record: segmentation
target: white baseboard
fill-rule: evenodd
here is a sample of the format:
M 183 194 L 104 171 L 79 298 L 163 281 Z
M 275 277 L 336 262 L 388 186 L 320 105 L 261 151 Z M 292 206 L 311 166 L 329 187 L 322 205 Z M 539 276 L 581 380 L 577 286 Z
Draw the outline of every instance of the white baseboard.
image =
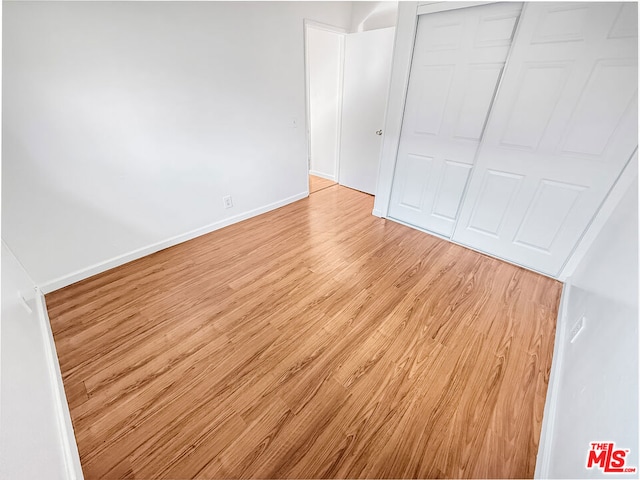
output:
M 38 286 L 41 292 L 46 294 L 129 262 L 143 257 L 211 232 L 281 207 L 299 200 L 308 197 L 308 190 L 279 201 L 245 212 L 170 238 L 110 259 L 43 283 Z
M 565 339 L 567 319 L 566 317 L 571 289 L 570 277 L 563 286 L 557 320 L 552 364 L 550 374 L 543 416 L 534 476 L 535 479 L 544 479 L 551 478 L 550 473 L 550 469 L 551 455 L 553 451 L 553 438 L 560 384 L 560 380 L 566 343 Z
M 314 170 L 310 170 L 308 174 L 312 175 L 327 179 L 332 181 L 337 182 L 335 175 L 331 175 L 319 172 Z
M 372 215 L 377 216 L 375 217 L 383 218 L 383 214 L 382 211 L 375 208 L 374 208 L 372 212 Z
M 65 468 L 69 480 L 84 480 L 78 450 L 69 409 L 63 383 L 56 349 L 48 315 L 44 296 L 40 290 L 35 287 L 38 318 L 40 324 L 51 383 L 52 393 L 55 404 L 55 408 L 60 436 L 60 444 L 62 448 Z

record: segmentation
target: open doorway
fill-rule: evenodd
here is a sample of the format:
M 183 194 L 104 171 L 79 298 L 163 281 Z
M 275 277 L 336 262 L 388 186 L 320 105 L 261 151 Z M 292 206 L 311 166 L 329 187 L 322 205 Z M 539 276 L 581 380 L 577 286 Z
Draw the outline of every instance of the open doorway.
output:
M 389 86 L 395 30 L 394 26 L 383 27 L 380 22 L 395 24 L 395 10 L 384 11 L 383 17 L 376 16 L 378 4 L 373 2 L 375 8 L 364 11 L 354 17 L 352 28 L 355 33 L 349 33 L 339 28 L 308 21 L 304 23 L 307 102 L 307 129 L 308 151 L 309 192 L 313 193 L 337 184 L 375 195 L 379 161 L 383 138 L 384 119 Z M 365 29 L 373 19 L 377 22 L 370 31 Z
M 304 21 L 306 70 L 308 147 L 309 192 L 313 193 L 336 184 L 338 179 L 343 81 L 345 31 L 339 28 L 309 21 Z

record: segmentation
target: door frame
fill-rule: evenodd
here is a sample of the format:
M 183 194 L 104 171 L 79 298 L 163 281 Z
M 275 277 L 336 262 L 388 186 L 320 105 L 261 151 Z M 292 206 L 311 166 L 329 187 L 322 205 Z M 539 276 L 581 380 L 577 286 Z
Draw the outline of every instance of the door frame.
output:
M 490 4 L 499 2 L 492 1 L 429 2 L 403 1 L 398 4 L 398 17 L 396 29 L 395 45 L 393 54 L 391 79 L 384 128 L 383 144 L 382 145 L 373 215 L 383 218 L 387 218 L 391 197 L 391 192 L 396 165 L 412 61 L 413 57 L 418 21 L 420 15 L 435 13 Z M 513 41 L 514 43 L 518 32 L 516 27 Z M 510 57 L 508 52 L 506 62 Z
M 310 114 L 310 86 L 309 63 L 308 38 L 308 29 L 311 28 L 337 34 L 342 36 L 339 64 L 340 62 L 340 68 L 338 92 L 339 98 L 338 97 L 337 133 L 335 149 L 335 176 L 334 181 L 338 182 L 341 131 L 343 92 L 344 66 L 345 42 L 345 37 L 348 32 L 346 29 L 328 24 L 305 18 L 303 22 L 304 67 L 305 85 L 305 138 L 307 155 L 305 161 L 308 176 L 311 164 Z M 307 183 L 307 195 L 309 195 L 308 181 Z

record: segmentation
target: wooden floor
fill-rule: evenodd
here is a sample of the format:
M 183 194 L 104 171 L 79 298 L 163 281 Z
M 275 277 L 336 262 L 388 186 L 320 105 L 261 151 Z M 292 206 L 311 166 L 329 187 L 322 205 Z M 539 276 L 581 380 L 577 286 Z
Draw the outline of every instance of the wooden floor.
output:
M 370 214 L 374 203 L 371 196 L 338 186 L 327 188 L 293 204 L 136 261 L 46 296 L 85 478 L 393 478 L 532 477 L 551 362 L 560 283 Z
M 330 180 L 320 177 L 312 175 L 309 175 L 309 192 L 313 193 L 338 184 L 334 181 Z

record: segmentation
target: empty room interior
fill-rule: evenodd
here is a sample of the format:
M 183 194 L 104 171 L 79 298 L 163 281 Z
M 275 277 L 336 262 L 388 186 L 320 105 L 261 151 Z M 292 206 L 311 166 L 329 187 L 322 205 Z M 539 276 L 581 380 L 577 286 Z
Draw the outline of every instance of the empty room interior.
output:
M 0 479 L 217 479 L 638 478 L 638 10 L 636 2 L 60 1 L 2 1 L 2 82 L 0 406 Z

